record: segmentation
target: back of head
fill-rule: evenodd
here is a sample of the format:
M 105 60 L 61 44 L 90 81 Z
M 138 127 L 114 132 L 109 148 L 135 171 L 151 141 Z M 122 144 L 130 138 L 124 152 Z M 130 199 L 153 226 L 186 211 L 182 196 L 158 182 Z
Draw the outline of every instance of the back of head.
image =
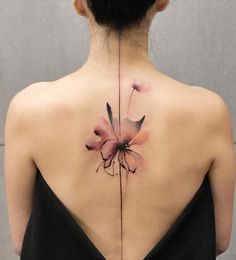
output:
M 116 31 L 121 31 L 129 28 L 133 26 L 138 25 L 142 22 L 145 17 L 148 10 L 157 0 L 86 0 L 88 6 L 91 11 L 92 12 L 96 22 L 100 25 L 108 26 L 107 27 Z

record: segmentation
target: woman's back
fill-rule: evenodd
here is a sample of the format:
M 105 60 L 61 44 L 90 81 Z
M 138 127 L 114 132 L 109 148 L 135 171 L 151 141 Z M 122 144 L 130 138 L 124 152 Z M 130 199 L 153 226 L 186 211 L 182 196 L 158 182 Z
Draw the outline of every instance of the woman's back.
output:
M 229 244 L 232 221 L 233 195 L 235 175 L 235 162 L 229 113 L 225 104 L 217 94 L 200 87 L 187 86 L 160 73 L 152 64 L 148 55 L 148 38 L 150 25 L 156 13 L 164 10 L 168 6 L 169 0 L 116 1 L 76 0 L 72 2 L 78 14 L 87 18 L 90 32 L 90 45 L 88 60 L 79 70 L 58 80 L 33 84 L 18 93 L 10 103 L 5 128 L 5 167 L 6 189 L 12 238 L 15 250 L 22 260 L 66 260 L 88 259 L 131 260 L 141 259 L 180 260 L 209 260 L 215 258 L 215 254 L 224 251 Z M 216 238 L 214 223 L 216 219 Z
M 143 143 L 129 148 L 143 156 L 143 164 L 139 165 L 134 173 L 130 171 L 127 176 L 126 170 L 122 168 L 122 187 L 120 187 L 118 160 L 113 160 L 110 167 L 105 168 L 100 165 L 102 158 L 100 151 L 91 150 L 86 147 L 87 140 L 100 139 L 93 131 L 95 126 L 99 126 L 99 119 L 102 115 L 109 122 L 107 107 L 107 102 L 112 110 L 113 116 L 118 117 L 118 88 L 116 78 L 107 77 L 97 74 L 91 75 L 84 68 L 57 81 L 46 83 L 41 83 L 34 88 L 35 101 L 32 115 L 35 111 L 35 128 L 32 134 L 33 150 L 34 159 L 43 177 L 56 195 L 63 203 L 71 215 L 82 228 L 93 243 L 100 251 L 106 259 L 120 259 L 121 233 L 121 210 L 122 220 L 123 259 L 142 259 L 167 232 L 197 192 L 210 168 L 212 161 L 213 148 L 210 134 L 209 97 L 212 93 L 202 88 L 187 86 L 167 77 L 152 68 L 140 68 L 134 73 L 126 71 L 121 84 L 121 99 L 120 103 L 122 119 L 128 116 L 130 120 L 136 121 L 145 116 L 142 126 L 150 133 Z M 138 76 L 142 86 L 146 86 L 147 91 L 133 90 L 131 81 Z M 132 96 L 127 115 L 128 103 L 132 91 Z M 122 210 L 120 202 L 120 193 L 122 189 Z

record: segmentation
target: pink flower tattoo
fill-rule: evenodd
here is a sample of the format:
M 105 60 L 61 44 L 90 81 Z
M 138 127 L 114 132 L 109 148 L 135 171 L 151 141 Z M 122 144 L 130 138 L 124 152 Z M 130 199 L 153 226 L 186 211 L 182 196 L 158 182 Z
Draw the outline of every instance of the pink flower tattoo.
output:
M 127 174 L 130 172 L 135 173 L 137 168 L 139 168 L 143 163 L 143 159 L 142 155 L 131 149 L 131 146 L 136 145 L 141 145 L 147 140 L 149 136 L 149 132 L 146 128 L 142 126 L 145 119 L 145 114 L 141 119 L 137 121 L 132 121 L 127 117 L 121 120 L 121 122 L 115 117 L 113 116 L 112 109 L 107 101 L 106 106 L 108 116 L 108 120 L 103 116 L 100 117 L 98 122 L 93 131 L 95 135 L 100 137 L 100 140 L 87 140 L 85 145 L 88 150 L 92 150 L 99 151 L 102 157 L 102 161 L 97 168 L 96 173 L 102 165 L 104 171 L 110 175 L 114 176 L 114 167 L 116 156 L 121 167 L 125 170 Z M 128 104 L 128 111 L 129 109 L 130 102 L 134 91 L 140 92 L 144 92 L 148 90 L 147 86 L 141 85 L 137 85 L 136 83 L 132 85 L 132 92 L 131 92 Z M 109 169 L 112 168 L 112 171 Z

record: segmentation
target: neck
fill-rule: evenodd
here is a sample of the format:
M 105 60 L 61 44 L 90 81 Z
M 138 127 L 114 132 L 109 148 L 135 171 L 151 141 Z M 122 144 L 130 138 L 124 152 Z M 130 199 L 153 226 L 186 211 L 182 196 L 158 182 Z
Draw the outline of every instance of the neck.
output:
M 96 28 L 96 30 L 90 30 L 90 42 L 89 53 L 88 58 L 84 66 L 91 69 L 95 68 L 99 69 L 99 73 L 108 73 L 117 69 L 119 60 L 119 40 L 120 42 L 120 61 L 122 68 L 128 69 L 132 67 L 136 67 L 140 65 L 145 63 L 150 65 L 151 62 L 148 55 L 148 30 L 144 28 L 143 32 L 139 27 L 139 30 L 121 34 L 119 39 L 119 33 L 113 31 L 112 30 L 108 37 L 102 28 Z

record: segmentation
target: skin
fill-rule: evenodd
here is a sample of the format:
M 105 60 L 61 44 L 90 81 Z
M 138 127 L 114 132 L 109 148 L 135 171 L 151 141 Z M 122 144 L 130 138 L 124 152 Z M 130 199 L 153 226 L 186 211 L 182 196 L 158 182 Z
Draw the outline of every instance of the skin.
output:
M 117 114 L 118 50 L 117 36 L 114 31 L 106 41 L 107 45 L 102 48 L 102 40 L 105 34 L 104 28 L 95 23 L 91 14 L 83 1 L 73 1 L 75 9 L 79 15 L 86 17 L 91 35 L 88 59 L 79 69 L 57 80 L 48 82 L 38 82 L 26 87 L 14 96 L 9 105 L 5 123 L 4 172 L 9 221 L 12 243 L 16 254 L 20 255 L 26 226 L 32 209 L 32 201 L 36 175 L 36 167 L 38 167 L 50 187 L 85 231 L 88 236 L 107 259 L 120 259 L 120 222 L 118 178 L 109 176 L 101 171 L 98 175 L 95 170 L 100 161 L 98 154 L 86 150 L 83 143 L 94 126 L 99 115 L 106 115 L 105 105 L 108 100 Z M 124 259 L 142 259 L 168 230 L 199 188 L 208 169 L 213 193 L 216 227 L 217 255 L 225 251 L 229 245 L 232 228 L 233 203 L 236 167 L 231 118 L 226 102 L 217 94 L 201 86 L 188 86 L 161 73 L 149 60 L 147 49 L 149 25 L 145 27 L 125 32 L 141 45 L 138 49 L 129 44 L 129 40 L 121 40 L 121 108 L 124 115 L 131 83 L 135 79 L 151 84 L 152 90 L 148 93 L 136 95 L 132 102 L 132 108 L 129 116 L 136 119 L 146 114 L 145 123 L 151 134 L 147 142 L 138 148 L 145 160 L 144 166 L 134 175 L 129 176 L 129 185 L 125 186 L 125 198 L 123 207 L 125 231 L 124 240 Z M 150 23 L 156 14 L 167 7 L 168 1 L 160 0 L 147 12 Z

